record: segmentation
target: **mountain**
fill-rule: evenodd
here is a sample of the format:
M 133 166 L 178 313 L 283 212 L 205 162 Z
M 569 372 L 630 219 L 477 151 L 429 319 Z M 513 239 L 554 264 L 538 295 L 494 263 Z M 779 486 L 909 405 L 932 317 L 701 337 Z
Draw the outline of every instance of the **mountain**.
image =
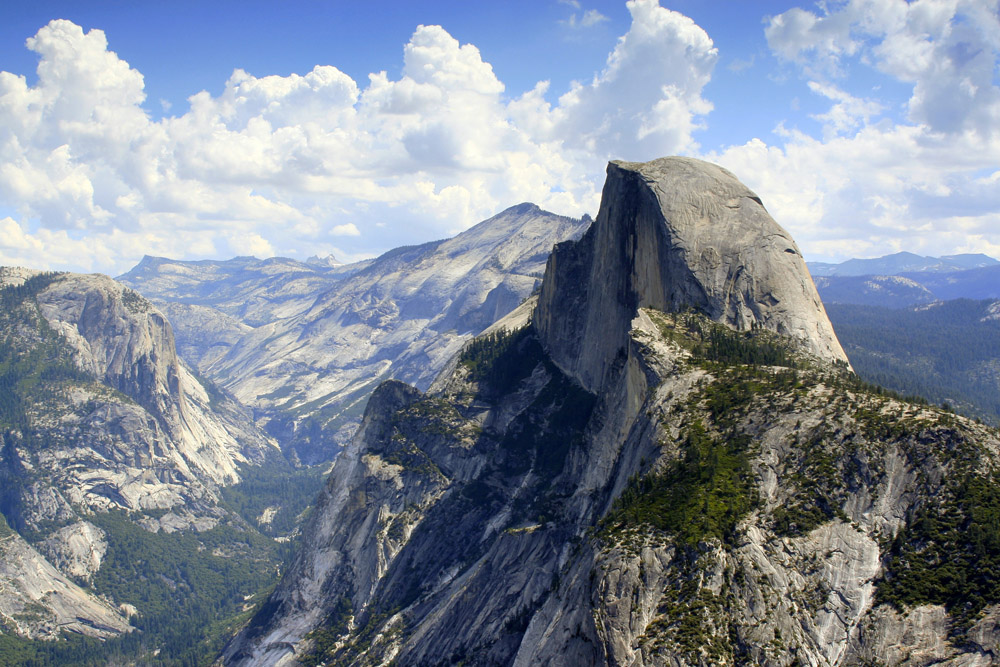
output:
M 940 300 L 946 300 L 962 298 L 973 299 L 1000 299 L 1000 267 L 994 266 L 988 266 L 956 272 L 938 273 L 933 274 L 917 273 L 906 274 L 909 278 L 918 281 L 935 294 L 936 298 Z
M 876 306 L 901 308 L 934 302 L 938 299 L 933 292 L 922 284 L 910 278 L 896 275 L 868 275 L 864 276 L 829 277 L 815 277 L 815 285 L 825 304 L 837 304 L 850 303 Z
M 757 197 L 719 167 L 691 159 L 669 158 L 643 164 L 611 162 L 598 219 L 579 241 L 559 244 L 550 258 L 535 306 L 523 306 L 467 346 L 426 393 L 397 381 L 384 382 L 372 396 L 355 439 L 339 458 L 302 537 L 301 547 L 271 597 L 223 654 L 225 664 L 711 665 L 988 664 L 1000 648 L 1000 478 L 1000 443 L 996 431 L 939 409 L 903 401 L 862 383 L 849 370 L 794 243 L 769 217 Z
M 224 392 L 191 371 L 176 353 L 172 330 L 162 313 L 137 293 L 105 276 L 49 273 L 0 267 L 0 551 L 0 663 L 74 663 L 80 659 L 128 655 L 141 660 L 155 652 L 166 665 L 213 653 L 225 623 L 273 578 L 284 548 L 257 529 L 255 513 L 245 517 L 237 511 L 248 488 L 261 489 L 261 470 L 270 470 L 268 479 L 295 478 L 270 437 L 257 429 L 247 411 Z M 272 494 L 259 493 L 277 515 L 283 510 Z M 42 647 L 28 640 L 65 638 Z
M 952 272 L 984 267 L 999 266 L 1000 261 L 983 254 L 961 254 L 939 257 L 921 256 L 906 251 L 870 259 L 851 259 L 838 264 L 817 262 L 808 262 L 807 266 L 814 277 L 823 276 L 858 276 L 879 275 L 883 276 L 917 272 Z
M 847 303 L 898 308 L 906 308 L 937 301 L 957 299 L 1000 299 L 1000 265 L 990 265 L 952 270 L 906 271 L 896 274 L 846 275 L 831 275 L 815 277 L 815 284 L 824 303 Z
M 907 308 L 895 308 L 850 304 L 827 304 L 827 312 L 855 370 L 865 380 L 907 395 L 919 395 L 936 404 L 946 403 L 962 413 L 983 419 L 995 425 L 1000 423 L 1000 321 L 996 315 L 1000 310 L 1000 301 L 956 299 Z
M 554 215 L 528 203 L 508 209 L 451 239 L 396 249 L 365 263 L 328 268 L 317 262 L 306 264 L 280 259 L 262 261 L 240 258 L 226 262 L 178 262 L 147 258 L 120 280 L 157 301 L 176 325 L 180 348 L 198 363 L 199 371 L 228 390 L 244 404 L 253 407 L 259 421 L 305 464 L 332 459 L 357 427 L 368 396 L 381 380 L 396 377 L 425 389 L 449 359 L 473 336 L 515 308 L 537 287 L 553 243 L 579 236 L 591 222 Z
M 331 283 L 365 265 L 365 261 L 355 265 L 326 264 L 314 258 L 304 263 L 281 257 L 261 260 L 253 257 L 238 257 L 228 260 L 177 261 L 165 258 L 146 256 L 132 269 L 116 279 L 156 301 L 176 302 L 213 308 L 251 327 L 264 324 L 300 313 L 309 307 L 317 294 L 327 289 Z

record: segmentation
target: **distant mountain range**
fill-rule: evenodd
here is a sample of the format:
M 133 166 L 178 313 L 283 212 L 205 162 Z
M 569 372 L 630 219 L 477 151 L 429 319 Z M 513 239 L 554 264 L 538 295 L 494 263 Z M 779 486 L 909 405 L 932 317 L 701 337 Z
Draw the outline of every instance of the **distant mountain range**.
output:
M 901 252 L 876 258 L 866 259 L 851 259 L 838 264 L 818 262 L 806 262 L 812 276 L 852 276 L 875 275 L 896 275 L 913 272 L 951 272 L 1000 265 L 1000 261 L 983 254 L 961 254 L 937 257 L 923 256 L 908 252 Z
M 815 284 L 840 341 L 860 378 L 906 395 L 918 395 L 936 403 L 946 403 L 965 414 L 976 416 L 994 424 L 1000 423 L 1000 324 L 1000 262 L 980 253 L 932 258 L 904 252 L 873 259 L 852 259 L 840 264 L 808 263 Z
M 858 375 L 867 381 L 907 395 L 921 396 L 936 404 L 945 403 L 964 413 L 981 418 L 995 425 L 1000 423 L 1000 301 L 955 299 L 908 308 L 891 308 L 880 306 L 828 303 L 826 309 L 837 335 Z
M 807 263 L 823 303 L 845 303 L 900 308 L 959 298 L 974 299 L 1000 299 L 1000 262 L 985 255 L 956 255 L 937 258 L 920 256 L 910 253 L 898 253 L 884 257 L 863 260 L 853 259 L 840 264 Z

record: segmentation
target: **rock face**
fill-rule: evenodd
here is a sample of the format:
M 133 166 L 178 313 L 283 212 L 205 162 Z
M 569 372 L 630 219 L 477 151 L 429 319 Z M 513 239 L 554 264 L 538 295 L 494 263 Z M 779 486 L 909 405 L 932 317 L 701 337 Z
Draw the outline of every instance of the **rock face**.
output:
M 553 253 L 535 319 L 542 341 L 554 362 L 592 391 L 600 387 L 605 372 L 620 353 L 633 315 L 640 306 L 672 311 L 691 306 L 716 321 L 745 331 L 757 325 L 798 339 L 808 351 L 825 360 L 848 361 L 827 318 L 799 250 L 789 235 L 769 217 L 759 198 L 729 172 L 712 164 L 689 158 L 671 157 L 646 163 L 610 162 L 600 210 L 595 223 L 580 242 L 560 244 Z
M 144 412 L 145 425 L 130 433 L 124 428 L 119 435 L 133 441 L 130 448 L 119 453 L 132 461 L 115 460 L 116 452 L 108 451 L 115 464 L 133 464 L 139 477 L 143 469 L 162 470 L 161 476 L 220 484 L 238 481 L 237 467 L 243 463 L 262 461 L 275 444 L 255 428 L 237 404 L 218 395 L 213 398 L 199 380 L 186 369 L 176 354 L 173 332 L 165 317 L 144 298 L 103 275 L 70 275 L 56 281 L 34 298 L 45 321 L 73 349 L 76 368 L 129 399 Z M 166 499 L 156 483 L 143 478 L 144 491 L 134 501 L 137 507 L 148 501 L 162 507 Z M 109 407 L 105 419 L 128 419 L 129 408 L 124 405 Z M 87 464 L 87 475 L 94 474 L 94 461 Z M 141 443 L 146 433 L 153 439 Z M 77 396 L 71 400 L 78 403 L 83 397 Z M 159 497 L 155 501 L 142 498 Z
M 331 459 L 356 429 L 369 394 L 383 379 L 396 378 L 425 389 L 467 340 L 515 308 L 537 287 L 553 244 L 579 236 L 591 222 L 553 215 L 531 204 L 519 204 L 450 239 L 393 250 L 374 260 L 355 265 L 302 264 L 280 259 L 262 261 L 243 258 L 220 263 L 176 262 L 147 258 L 121 280 L 161 303 L 179 332 L 179 345 L 199 362 L 199 370 L 257 411 L 258 418 L 306 464 Z M 232 317 L 247 328 L 241 332 Z
M 35 638 L 55 638 L 65 631 L 100 638 L 112 637 L 132 629 L 123 615 L 92 593 L 84 590 L 51 564 L 22 538 L 3 524 L 0 528 L 0 616 L 5 629 L 24 637 Z
M 580 244 L 561 246 L 550 260 L 533 322 L 515 331 L 497 329 L 471 343 L 427 394 L 398 382 L 383 383 L 373 395 L 355 439 L 338 459 L 290 567 L 267 603 L 222 655 L 227 664 L 567 665 L 719 665 L 990 664 L 996 654 L 1000 613 L 1000 529 L 990 508 L 1000 503 L 1000 442 L 995 431 L 944 412 L 871 393 L 850 374 L 815 297 L 806 273 L 777 274 L 801 266 L 793 244 L 769 221 L 739 232 L 750 251 L 725 243 L 722 232 L 665 224 L 691 210 L 723 212 L 723 219 L 691 217 L 703 227 L 761 216 L 759 204 L 724 171 L 685 159 L 611 166 L 601 216 Z M 666 202 L 671 189 L 699 207 Z M 718 238 L 717 257 L 699 239 Z
M 0 357 L 0 509 L 14 531 L 4 537 L 5 568 L 0 573 L 0 624 L 28 637 L 51 637 L 64 630 L 104 637 L 119 633 L 129 625 L 104 602 L 68 579 L 91 582 L 107 557 L 108 534 L 91 521 L 114 510 L 150 531 L 207 530 L 232 517 L 220 504 L 220 488 L 240 481 L 240 467 L 260 463 L 277 450 L 276 444 L 256 427 L 244 409 L 207 382 L 198 379 L 176 355 L 172 329 L 162 314 L 145 298 L 105 276 L 43 273 L 1 268 Z

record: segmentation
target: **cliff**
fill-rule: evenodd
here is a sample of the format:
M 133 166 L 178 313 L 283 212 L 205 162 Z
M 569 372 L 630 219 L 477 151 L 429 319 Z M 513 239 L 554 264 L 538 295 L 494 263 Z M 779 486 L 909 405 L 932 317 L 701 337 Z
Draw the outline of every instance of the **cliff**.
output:
M 515 330 L 497 328 L 469 344 L 427 394 L 393 381 L 375 391 L 353 442 L 338 459 L 292 564 L 266 604 L 222 655 L 226 664 L 714 665 L 989 664 L 1000 647 L 1000 531 L 997 520 L 1000 443 L 996 431 L 926 405 L 907 403 L 859 382 L 848 369 L 793 243 L 764 213 L 758 200 L 723 170 L 687 159 L 667 159 L 645 165 L 611 164 L 600 217 L 580 243 L 561 245 L 550 259 L 533 321 Z M 525 322 L 521 311 L 507 323 Z
M 259 419 L 304 464 L 332 460 L 357 429 L 367 398 L 381 381 L 393 377 L 425 389 L 465 342 L 517 306 L 536 289 L 553 244 L 580 236 L 591 221 L 558 216 L 526 203 L 508 209 L 449 239 L 394 249 L 373 260 L 341 266 L 304 265 L 290 260 L 239 258 L 223 262 L 178 262 L 148 258 L 121 279 L 162 305 L 179 332 L 180 347 L 199 363 L 199 370 L 255 409 Z
M 714 320 L 743 331 L 759 326 L 797 339 L 807 351 L 826 361 L 846 361 L 795 241 L 767 213 L 759 197 L 721 167 L 691 158 L 669 157 L 646 163 L 610 162 L 598 217 L 581 241 L 558 244 L 551 256 L 534 320 L 543 344 L 555 362 L 589 389 L 598 389 L 610 364 L 620 353 L 637 308 L 650 307 L 669 312 L 692 307 Z

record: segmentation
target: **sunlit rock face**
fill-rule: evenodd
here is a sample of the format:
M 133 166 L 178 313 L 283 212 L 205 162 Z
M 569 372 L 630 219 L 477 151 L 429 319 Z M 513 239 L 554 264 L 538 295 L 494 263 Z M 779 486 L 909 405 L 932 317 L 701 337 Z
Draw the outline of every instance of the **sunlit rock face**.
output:
M 595 223 L 580 241 L 559 244 L 551 257 L 535 320 L 543 344 L 557 364 L 591 390 L 599 387 L 610 363 L 618 356 L 636 308 L 650 307 L 669 312 L 692 307 L 718 322 L 746 331 L 756 325 L 796 338 L 813 354 L 823 359 L 846 361 L 795 241 L 768 215 L 759 197 L 720 166 L 690 158 L 670 157 L 644 163 L 610 162 L 601 207 Z

